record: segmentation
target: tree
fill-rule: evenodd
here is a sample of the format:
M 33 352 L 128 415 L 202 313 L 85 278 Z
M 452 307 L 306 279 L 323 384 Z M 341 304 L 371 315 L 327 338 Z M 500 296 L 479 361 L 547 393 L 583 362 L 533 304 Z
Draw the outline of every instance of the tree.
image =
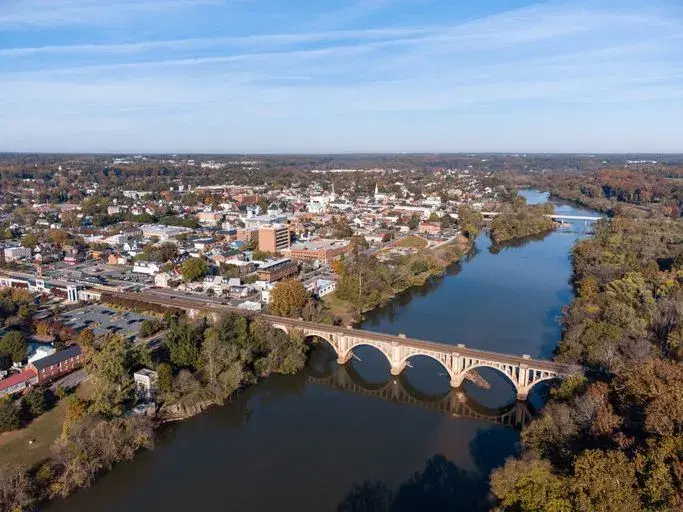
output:
M 10 331 L 0 339 L 0 353 L 8 354 L 14 362 L 18 362 L 22 361 L 26 358 L 27 350 L 27 341 L 25 336 L 19 331 Z
M 201 258 L 190 258 L 184 262 L 181 267 L 181 272 L 185 282 L 190 282 L 198 280 L 204 277 L 208 270 L 208 264 Z
M 146 338 L 151 336 L 159 332 L 164 327 L 162 322 L 156 319 L 145 319 L 141 324 L 139 333 L 141 337 Z
M 0 467 L 0 510 L 6 511 L 17 512 L 33 509 L 34 503 L 32 484 L 28 474 L 21 467 Z
M 521 460 L 510 459 L 503 467 L 493 471 L 491 478 L 491 489 L 498 501 L 502 511 L 536 512 L 572 512 L 573 508 L 568 496 L 567 481 L 553 472 L 552 467 L 548 461 L 532 458 Z
M 84 328 L 79 334 L 77 339 L 77 343 L 84 349 L 88 348 L 93 346 L 96 340 L 93 330 L 90 328 Z
M 288 279 L 277 283 L 273 288 L 270 295 L 269 310 L 275 315 L 292 318 L 300 317 L 302 310 L 306 304 L 309 295 L 302 282 L 295 279 Z
M 12 365 L 12 358 L 7 354 L 3 352 L 0 352 L 0 371 L 3 371 L 9 369 Z
M 182 320 L 172 324 L 169 329 L 165 339 L 165 344 L 169 348 L 171 361 L 177 368 L 191 368 L 196 370 L 200 368 L 201 363 L 200 354 L 200 347 L 203 340 L 205 325 L 201 324 L 192 324 Z
M 420 223 L 420 218 L 417 214 L 413 214 L 408 221 L 407 224 L 410 229 L 413 230 L 417 229 Z
M 21 426 L 21 419 L 20 412 L 13 401 L 9 397 L 0 398 L 0 432 L 10 431 L 19 429 Z
M 167 363 L 161 363 L 157 366 L 158 386 L 159 390 L 163 393 L 167 393 L 171 391 L 173 386 L 173 373 L 171 365 Z
M 95 347 L 89 352 L 86 367 L 87 372 L 93 380 L 94 388 L 91 407 L 93 411 L 102 414 L 107 417 L 121 416 L 127 403 L 133 399 L 132 371 L 138 360 L 137 353 L 128 341 L 119 335 L 109 335 L 99 340 Z
M 38 245 L 39 241 L 36 235 L 32 233 L 28 233 L 22 238 L 21 242 L 23 246 L 28 248 L 33 249 Z
M 638 512 L 643 509 L 636 490 L 637 484 L 634 466 L 622 452 L 616 451 L 587 450 L 578 457 L 574 466 L 574 476 L 570 481 L 574 506 L 572 510 L 590 512 Z
M 22 399 L 22 404 L 27 413 L 33 418 L 37 417 L 44 413 L 48 408 L 48 402 L 45 391 L 41 388 L 33 387 L 28 392 Z

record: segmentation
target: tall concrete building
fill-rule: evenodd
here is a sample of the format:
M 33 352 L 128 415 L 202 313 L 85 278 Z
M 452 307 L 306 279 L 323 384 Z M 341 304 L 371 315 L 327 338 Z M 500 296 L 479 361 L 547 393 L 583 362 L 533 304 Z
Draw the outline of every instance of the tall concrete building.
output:
M 277 253 L 289 248 L 291 244 L 291 234 L 288 225 L 280 224 L 274 224 L 266 226 L 259 226 L 259 250 L 267 252 Z

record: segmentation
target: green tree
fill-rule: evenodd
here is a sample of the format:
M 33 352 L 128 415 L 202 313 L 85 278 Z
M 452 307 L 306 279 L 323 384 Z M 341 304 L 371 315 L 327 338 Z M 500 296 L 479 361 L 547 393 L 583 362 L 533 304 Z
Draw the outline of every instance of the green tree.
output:
M 21 426 L 21 417 L 20 412 L 13 401 L 9 397 L 0 398 L 0 432 L 5 432 L 19 429 Z
M 0 371 L 3 371 L 9 369 L 12 365 L 12 360 L 11 356 L 3 352 L 0 352 Z
M 44 413 L 48 408 L 48 402 L 45 390 L 33 386 L 22 399 L 23 404 L 22 404 L 26 411 L 33 418 L 37 417 Z
M 0 339 L 0 353 L 8 354 L 14 362 L 19 362 L 25 360 L 27 353 L 27 341 L 25 335 L 18 331 L 10 331 Z
M 196 324 L 189 323 L 184 320 L 172 323 L 165 338 L 165 343 L 169 350 L 171 361 L 177 368 L 191 368 L 196 370 L 200 368 L 201 364 L 200 351 L 205 325 L 200 323 Z
M 21 242 L 23 246 L 28 248 L 33 249 L 38 245 L 39 241 L 36 235 L 32 233 L 28 233 L 22 238 Z
M 94 389 L 92 397 L 91 409 L 95 412 L 110 417 L 120 416 L 124 413 L 125 407 L 133 398 L 133 385 L 132 372 L 138 361 L 138 355 L 133 346 L 123 337 L 116 335 L 109 335 L 99 340 L 95 347 L 88 353 L 86 368 L 94 383 Z
M 275 315 L 292 318 L 296 318 L 300 317 L 303 309 L 309 299 L 309 294 L 301 281 L 294 279 L 289 279 L 278 282 L 271 291 L 269 305 L 269 311 Z
M 151 336 L 159 332 L 164 327 L 162 322 L 156 319 L 145 319 L 141 324 L 139 333 L 141 337 L 146 338 Z
M 208 270 L 207 262 L 201 258 L 190 258 L 184 262 L 181 267 L 181 271 L 184 281 L 187 282 L 197 281 L 205 276 Z
M 171 365 L 167 363 L 160 363 L 157 367 L 156 371 L 158 376 L 158 386 L 159 390 L 163 393 L 168 393 L 172 391 L 173 385 L 173 373 Z
M 502 511 L 521 512 L 574 512 L 569 497 L 566 479 L 554 473 L 551 465 L 548 461 L 531 458 L 522 460 L 510 460 L 501 468 L 494 471 L 491 477 L 491 489 L 498 502 Z

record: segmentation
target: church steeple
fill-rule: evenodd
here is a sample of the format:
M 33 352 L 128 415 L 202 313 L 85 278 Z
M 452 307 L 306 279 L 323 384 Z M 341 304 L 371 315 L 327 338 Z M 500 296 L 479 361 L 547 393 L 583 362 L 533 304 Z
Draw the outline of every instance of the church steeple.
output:
M 375 190 L 374 194 L 376 198 L 379 194 L 379 192 L 378 183 L 376 183 Z

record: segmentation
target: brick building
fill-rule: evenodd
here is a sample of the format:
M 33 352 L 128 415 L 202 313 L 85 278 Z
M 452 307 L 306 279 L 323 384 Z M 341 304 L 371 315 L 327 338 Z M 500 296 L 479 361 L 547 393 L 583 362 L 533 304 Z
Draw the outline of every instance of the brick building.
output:
M 278 260 L 274 261 L 260 267 L 257 272 L 257 277 L 259 281 L 274 282 L 296 275 L 298 272 L 298 267 L 297 263 L 288 258 Z
M 325 263 L 329 263 L 340 256 L 349 252 L 350 248 L 350 242 L 345 240 L 337 240 L 321 239 L 305 242 L 297 243 L 292 245 L 289 250 L 289 255 L 294 259 L 300 260 L 315 261 L 317 260 Z
M 273 224 L 266 226 L 260 226 L 258 232 L 259 250 L 266 252 L 276 253 L 290 248 L 291 242 L 291 233 L 288 225 L 282 224 Z
M 82 352 L 79 345 L 71 345 L 71 346 L 54 354 L 32 362 L 26 367 L 36 372 L 39 382 L 44 382 L 54 379 L 70 372 L 80 367 L 82 363 Z

